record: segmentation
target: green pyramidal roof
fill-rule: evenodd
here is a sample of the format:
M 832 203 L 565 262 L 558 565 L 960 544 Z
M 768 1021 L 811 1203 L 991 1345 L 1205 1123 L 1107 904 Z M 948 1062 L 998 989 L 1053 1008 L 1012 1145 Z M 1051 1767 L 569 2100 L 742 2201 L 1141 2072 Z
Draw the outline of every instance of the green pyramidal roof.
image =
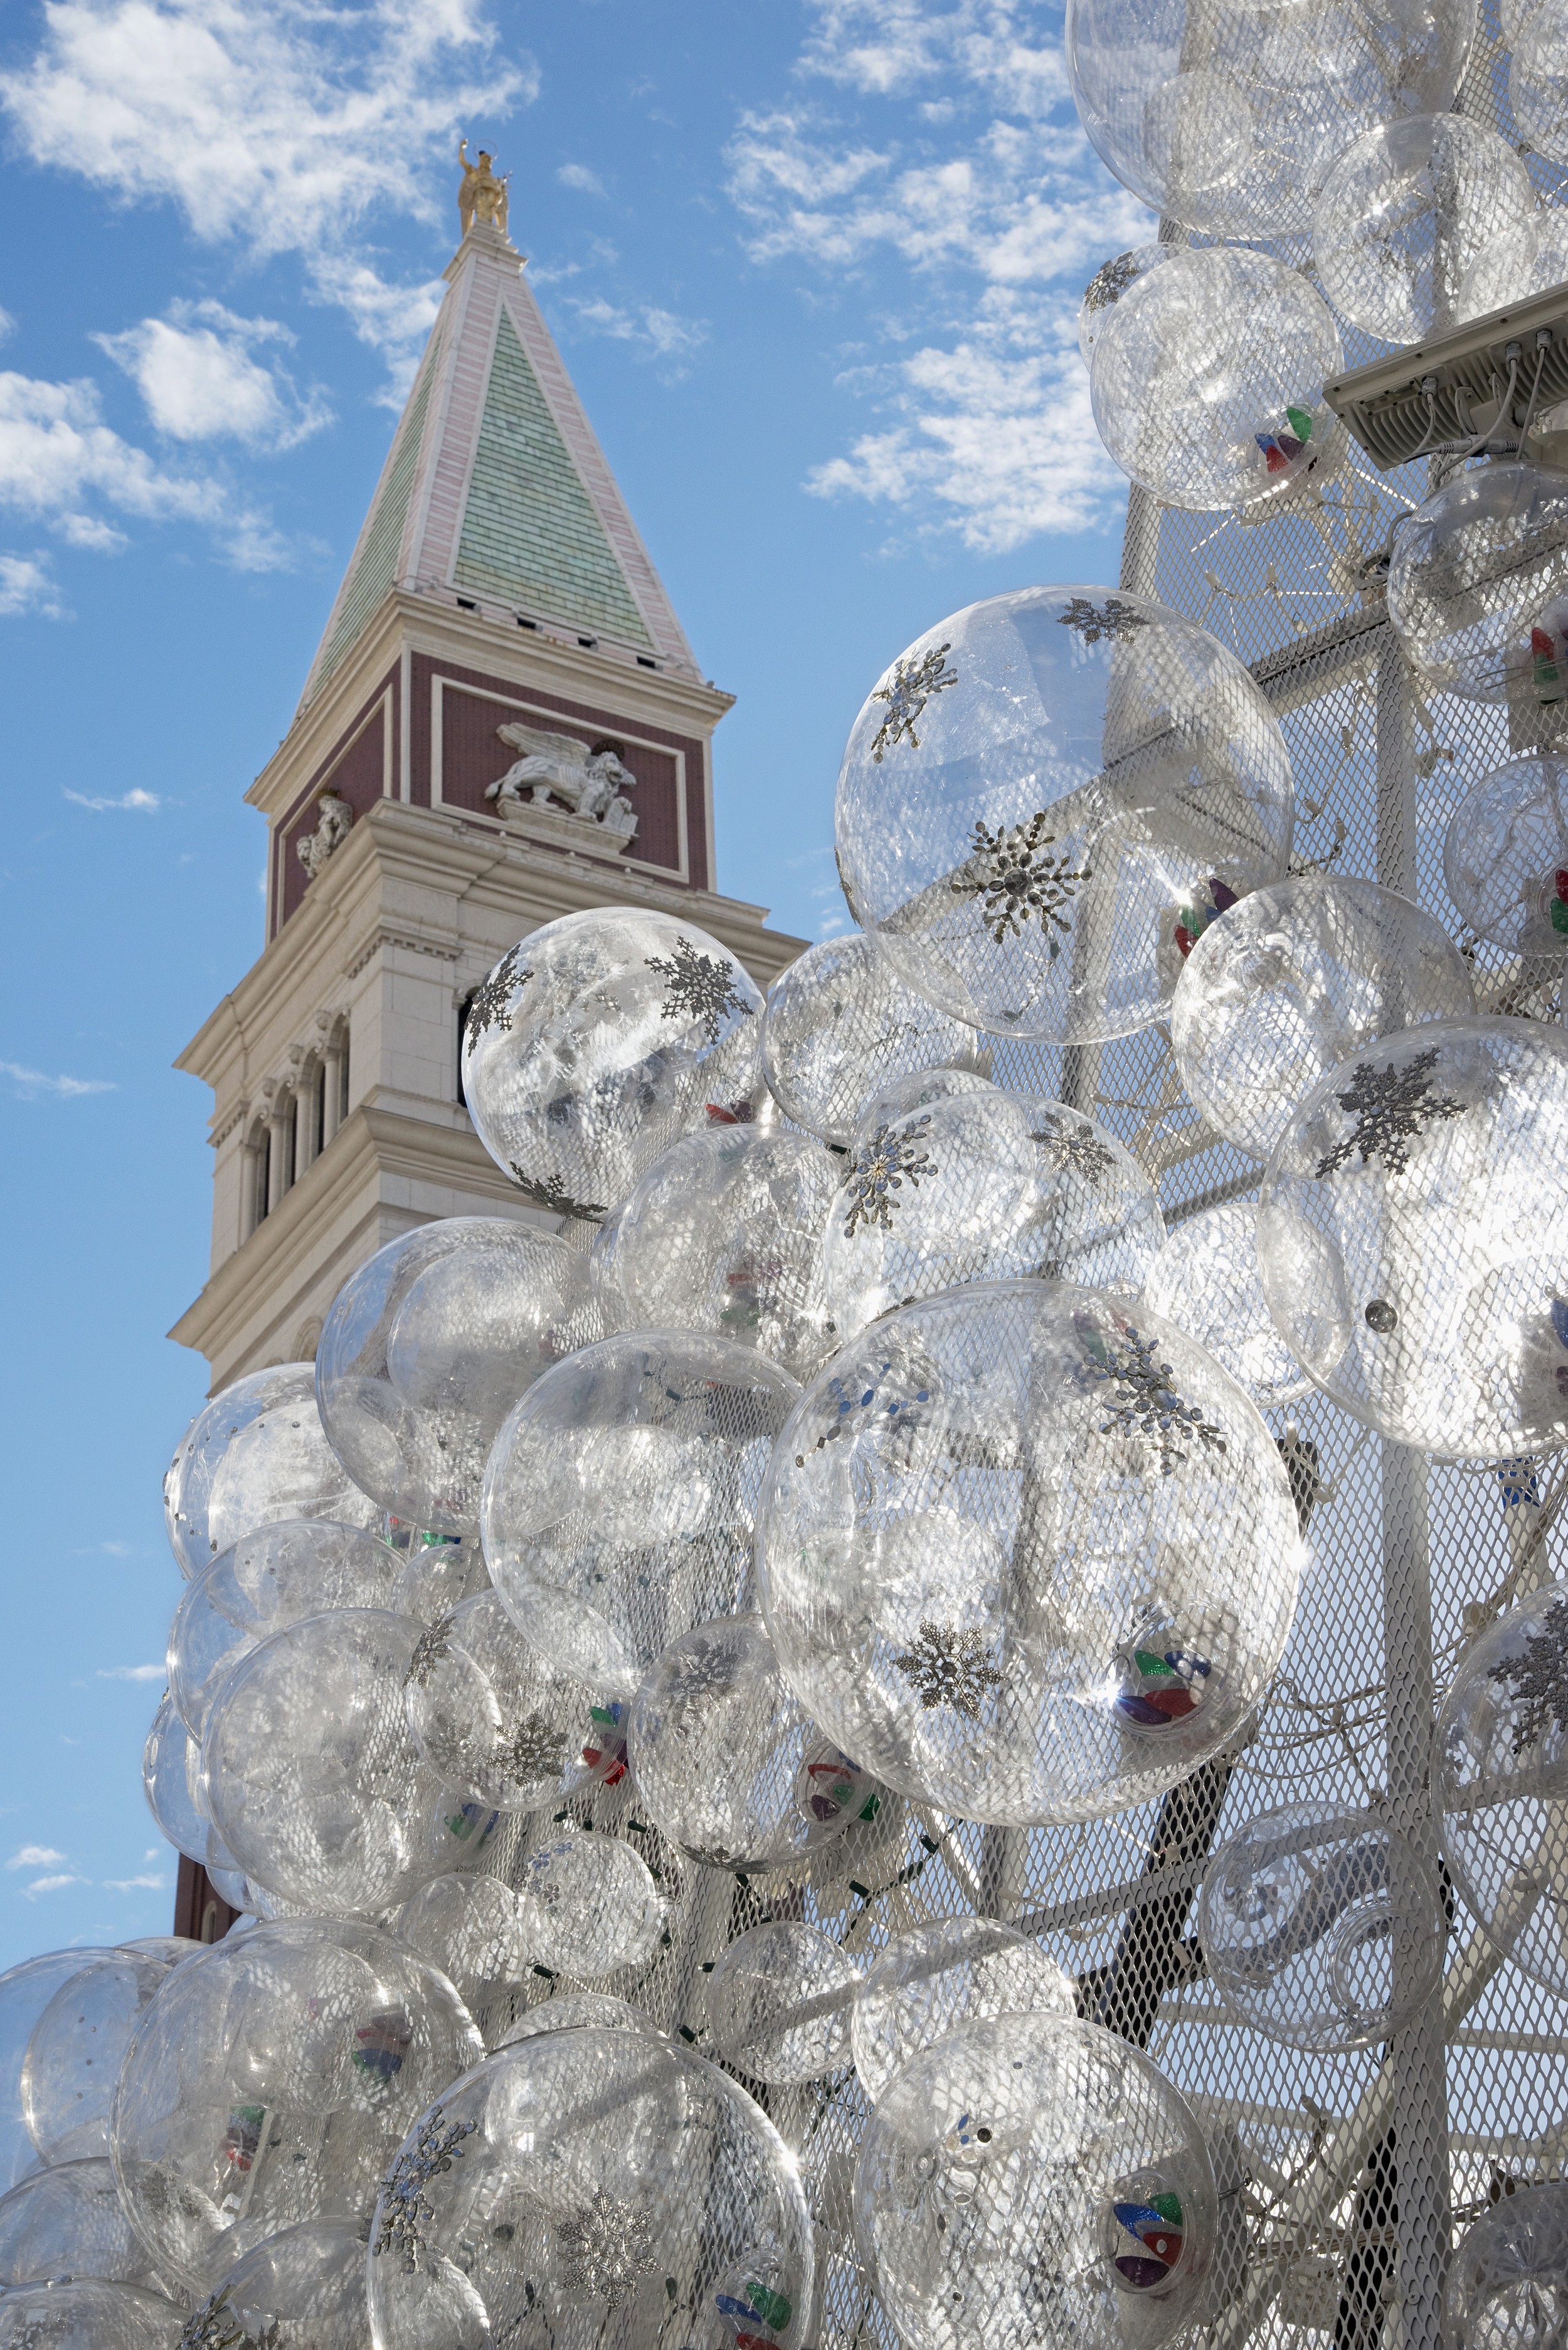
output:
M 457 585 L 649 648 L 651 638 L 624 574 L 576 472 L 509 316 L 501 311 L 455 567 Z

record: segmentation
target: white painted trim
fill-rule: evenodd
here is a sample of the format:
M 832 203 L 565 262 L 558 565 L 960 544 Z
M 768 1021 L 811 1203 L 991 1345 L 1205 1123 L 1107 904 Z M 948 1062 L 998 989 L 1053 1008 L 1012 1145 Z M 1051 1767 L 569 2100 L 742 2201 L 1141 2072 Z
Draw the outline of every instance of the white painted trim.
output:
M 475 686 L 438 672 L 432 676 L 431 788 L 432 808 L 447 806 L 442 793 L 444 691 L 447 687 L 475 699 L 488 700 L 536 720 L 544 730 L 586 735 L 582 723 L 528 701 L 525 691 L 508 694 Z M 605 863 L 691 886 L 687 827 L 688 807 L 685 754 L 669 744 L 654 742 L 618 718 L 613 730 L 623 741 L 644 747 L 659 757 L 673 760 L 676 773 L 678 836 L 680 863 L 676 869 L 628 854 Z M 464 822 L 478 820 L 512 838 L 519 837 L 503 818 L 452 804 Z
M 504 295 L 499 282 L 492 287 L 495 298 L 493 313 L 489 320 L 474 411 L 469 425 L 465 462 L 455 505 L 452 539 L 442 577 L 443 583 L 457 592 L 456 570 L 466 519 L 467 509 L 493 369 L 500 320 L 504 307 Z

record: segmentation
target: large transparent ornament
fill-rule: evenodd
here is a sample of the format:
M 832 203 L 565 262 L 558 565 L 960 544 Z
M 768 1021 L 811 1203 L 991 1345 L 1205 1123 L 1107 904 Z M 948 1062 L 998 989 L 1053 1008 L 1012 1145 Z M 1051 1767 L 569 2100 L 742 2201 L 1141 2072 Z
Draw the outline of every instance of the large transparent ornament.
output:
M 494 1877 L 477 1873 L 438 1877 L 422 1886 L 398 1915 L 396 1937 L 450 1979 L 470 2012 L 523 1986 L 533 1964 L 524 1914 L 513 1889 Z
M 1182 248 L 1156 242 L 1140 244 L 1116 255 L 1101 265 L 1086 287 L 1080 305 L 1077 322 L 1079 348 L 1086 367 L 1092 363 L 1094 349 L 1109 314 L 1132 286 Z
M 888 1310 L 959 1284 L 1044 1275 L 1136 1295 L 1166 1240 L 1154 1185 L 1124 1145 L 1079 1113 L 1049 1098 L 989 1089 L 939 1101 L 903 1118 L 860 1128 L 822 1240 L 817 1284 L 836 1342 L 840 1345 Z
M 1218 886 L 1236 895 L 1285 869 L 1294 814 L 1292 771 L 1282 735 L 1262 694 L 1236 657 L 1195 624 L 1149 600 L 1099 587 L 1020 590 L 974 605 L 925 633 L 896 661 L 864 705 L 848 741 L 838 781 L 835 827 L 840 868 L 851 906 L 907 984 L 956 1017 L 987 1030 L 1074 1043 L 1115 1037 L 1147 1025 L 1161 1011 L 1160 945 L 1182 907 Z
M 1184 2100 L 1143 2054 L 1104 2028 L 1059 2015 L 1035 2013 L 966 2022 L 909 2062 L 879 2099 L 864 2139 L 855 2182 L 855 2228 L 864 2259 L 874 2265 L 882 2303 L 905 2350 L 964 2350 L 981 2338 L 993 2350 L 1069 2343 L 1089 2350 L 1155 2350 L 1190 2323 L 1202 2304 L 1218 2221 L 1213 2178 L 1200 2126 Z
M 185 2313 L 162 2294 L 127 2284 L 77 2277 L 57 2282 L 30 2284 L 0 2295 L 0 2350 L 182 2350 Z
M 1442 1977 L 1447 1926 L 1442 1892 L 1434 1872 L 1412 1845 L 1376 1814 L 1311 1803 L 1288 1805 L 1251 1821 L 1214 1854 L 1203 1878 L 1197 1932 L 1211 1981 L 1233 2018 L 1293 2047 L 1321 2052 L 1346 2051 L 1384 2043 L 1420 2010 Z
M 416 1744 L 443 1785 L 472 1800 L 509 1812 L 529 1811 L 561 1797 L 583 1775 L 582 1749 L 591 1729 L 593 1695 L 581 1682 L 556 1670 L 517 1629 L 498 1594 L 489 1590 L 465 1601 L 421 1638 L 404 1685 L 408 1719 Z
M 1230 246 L 1175 249 L 1170 263 L 1141 277 L 1122 297 L 1096 338 L 1090 372 L 1094 420 L 1108 452 L 1122 470 L 1164 503 L 1199 512 L 1275 503 L 1339 463 L 1345 442 L 1323 390 L 1344 363 L 1338 327 L 1321 294 L 1297 273 L 1267 255 Z
M 1461 286 L 1473 264 L 1489 245 L 1535 215 L 1535 194 L 1524 163 L 1499 134 L 1459 114 L 1402 115 L 1369 130 L 1340 155 L 1317 198 L 1313 213 L 1314 255 L 1324 292 L 1352 322 L 1386 341 L 1406 345 L 1449 329 L 1459 317 Z
M 1568 162 L 1568 31 L 1557 8 L 1542 5 L 1534 9 L 1513 40 L 1509 64 L 1509 97 L 1520 137 L 1534 152 L 1559 165 Z
M 470 1007 L 462 1049 L 463 1097 L 486 1149 L 534 1205 L 566 1215 L 602 1219 L 675 1137 L 696 1125 L 745 1122 L 755 1115 L 763 1090 L 760 1060 L 760 993 L 729 950 L 696 926 L 653 911 L 618 908 L 584 910 L 544 925 L 506 953 L 487 977 Z
M 885 1784 L 966 1818 L 1012 1825 L 1099 1817 L 1163 1793 L 1223 1744 L 1256 1703 L 1278 1661 L 1293 1612 L 1300 1552 L 1295 1509 L 1276 1447 L 1250 1398 L 1200 1347 L 1150 1313 L 1069 1284 L 1030 1281 L 957 1290 L 893 1315 L 845 1350 L 808 1388 L 776 1447 L 757 1553 L 763 1608 L 784 1673 L 821 1729 Z
M 1410 900 L 1367 880 L 1311 874 L 1272 884 L 1226 911 L 1196 941 L 1171 1002 L 1170 1039 L 1182 1083 L 1201 1117 L 1217 1132 L 1259 1160 L 1270 1158 L 1300 1103 L 1328 1070 L 1391 1032 L 1428 1021 L 1468 1018 L 1475 1009 L 1469 965 L 1440 925 Z
M 26 2125 L 21 2092 L 21 2072 L 33 2030 L 57 1991 L 87 1966 L 109 1953 L 89 1948 L 52 1952 L 26 1960 L 0 1975 L 0 2190 L 8 2189 L 36 2168 L 39 2157 Z
M 404 1688 L 420 1648 L 423 1627 L 385 1611 L 345 1610 L 296 1623 L 271 1636 L 241 1660 L 213 1700 L 202 1749 L 202 1801 L 235 1863 L 252 1880 L 285 1902 L 307 1910 L 373 1917 L 408 1898 L 421 1876 L 438 1874 L 424 1832 L 441 1787 L 415 1748 L 405 1716 Z
M 366 2288 L 366 2250 L 363 2222 L 356 2219 L 312 2220 L 281 2230 L 238 2260 L 212 2297 L 197 2310 L 215 2322 L 210 2337 L 198 2336 L 199 2350 L 206 2350 L 209 2339 L 223 2350 L 225 2324 L 243 2330 L 228 2337 L 233 2350 L 255 2343 L 269 2350 L 372 2350 Z
M 574 1822 L 564 1822 L 528 1855 L 518 1883 L 524 1937 L 539 1961 L 555 1971 L 590 1984 L 647 1961 L 659 1945 L 666 1922 L 666 1902 L 646 1862 L 629 1845 L 608 1835 L 582 1832 Z
M 200 1748 L 169 1695 L 161 1702 L 144 1745 L 142 1760 L 143 1787 L 151 1812 L 159 1828 L 172 1847 L 210 1870 L 232 1871 L 235 1861 L 208 1815 L 202 1793 Z
M 1187 1333 L 1211 1353 L 1264 1410 L 1290 1404 L 1311 1391 L 1312 1384 L 1276 1330 L 1264 1298 L 1258 1267 L 1254 1207 L 1250 1203 L 1232 1201 L 1198 1211 L 1177 1225 L 1151 1268 L 1142 1292 L 1143 1302 Z
M 796 1133 L 736 1127 L 684 1136 L 660 1156 L 619 1211 L 614 1271 L 631 1328 L 706 1330 L 755 1348 L 798 1376 L 807 1375 L 830 1347 L 823 1305 L 814 1284 L 818 1245 L 840 1178 L 840 1164 L 820 1142 Z
M 789 1865 L 850 1822 L 850 1806 L 834 1807 L 826 1820 L 811 1809 L 815 1785 L 811 1771 L 824 1742 L 784 1680 L 761 1617 L 749 1612 L 697 1627 L 663 1653 L 638 1694 L 630 1714 L 628 1755 L 640 1802 L 666 1836 L 691 1857 L 711 1867 L 760 1872 Z
M 384 1542 L 362 1529 L 312 1520 L 279 1521 L 245 1536 L 210 1564 L 188 1587 L 173 1617 L 168 1646 L 169 1690 L 190 1731 L 200 1739 L 212 1697 L 237 1661 L 277 1628 L 307 1616 L 342 1607 L 394 1608 L 403 1562 Z
M 109 2112 L 120 2063 L 142 2013 L 171 1971 L 170 1962 L 145 1952 L 119 1950 L 94 1958 L 57 1991 L 33 2028 L 22 2065 L 20 2082 L 23 2113 L 33 2142 L 47 2163 L 68 2162 L 108 2153 Z
M 666 2038 L 646 2012 L 622 1998 L 603 1991 L 554 1992 L 541 2004 L 519 2012 L 502 2031 L 492 2047 L 493 2054 L 543 2033 L 587 2027 L 636 2032 L 661 2040 Z
M 317 1354 L 317 1392 L 327 1437 L 355 1480 L 387 1510 L 426 1529 L 463 1534 L 475 1532 L 485 1460 L 500 1426 L 521 1395 L 543 1371 L 600 1333 L 586 1260 L 556 1236 L 499 1219 L 462 1216 L 422 1225 L 378 1251 L 339 1290 L 327 1315 Z
M 182 1575 L 192 1576 L 244 1534 L 277 1520 L 310 1517 L 376 1530 L 381 1515 L 375 1503 L 353 1482 L 327 1444 L 317 1408 L 314 1367 L 305 1364 L 284 1365 L 250 1374 L 223 1391 L 191 1421 L 162 1482 L 168 1536 Z
M 1491 1942 L 1528 1977 L 1559 1997 L 1568 1996 L 1568 1584 L 1544 1586 L 1487 1628 L 1462 1657 L 1434 1731 L 1434 1804 L 1440 1815 L 1444 1857 L 1463 1900 Z
M 753 1928 L 729 1944 L 708 1979 L 707 2007 L 714 2045 L 726 2061 L 753 2077 L 781 2085 L 820 2078 L 849 2064 L 852 2008 L 861 1970 L 830 1936 L 803 1922 L 781 1918 Z
M 1459 2350 L 1545 2350 L 1562 2339 L 1568 2325 L 1568 2184 L 1558 2180 L 1526 2185 L 1510 2180 L 1507 2193 L 1467 2229 L 1450 2257 L 1446 2287 L 1446 2338 Z
M 1568 279 L 1568 211 L 1554 205 L 1515 223 L 1484 245 L 1465 275 L 1455 307 L 1456 323 L 1464 323 L 1547 291 Z
M 1558 601 L 1568 592 L 1568 475 L 1521 460 L 1506 458 L 1459 473 L 1395 526 L 1387 588 L 1387 610 L 1407 661 L 1427 690 L 1452 691 L 1481 702 L 1508 704 L 1517 747 L 1541 742 L 1561 687 L 1561 670 L 1552 647 L 1563 634 Z M 1543 640 L 1546 671 L 1537 667 Z
M 811 945 L 778 976 L 769 990 L 761 1034 L 763 1064 L 770 1089 L 788 1118 L 829 1144 L 844 1146 L 867 1097 L 891 1078 L 930 1068 L 979 1066 L 984 1043 L 973 1029 L 911 991 L 870 936 L 854 933 Z
M 736 1607 L 748 1578 L 755 1509 L 772 1444 L 799 1391 L 785 1371 L 754 1352 L 713 1336 L 647 1331 L 613 1337 L 581 1351 L 536 1383 L 501 1430 L 487 1471 L 483 1516 L 484 1550 L 493 1581 L 519 1627 L 545 1658 L 607 1698 L 630 1699 L 660 1652 L 690 1628 Z
M 868 2100 L 878 2101 L 903 2065 L 963 2023 L 1006 2015 L 1047 2014 L 1071 2017 L 1075 2012 L 1075 1985 L 1053 1959 L 1017 1929 L 995 1918 L 960 1915 L 930 1920 L 892 1937 L 861 1982 L 853 2006 L 852 2042 L 857 2075 Z
M 108 2152 L 99 2157 L 65 2161 L 39 2169 L 0 2199 L 0 2289 L 71 2275 L 156 2289 L 158 2282 L 149 2253 L 135 2232 L 120 2201 Z
M 378 2350 L 432 2350 L 432 2345 L 546 2340 L 652 2345 L 667 2339 L 707 2350 L 732 2350 L 741 2331 L 774 2350 L 796 2350 L 806 2322 L 814 2286 L 811 2224 L 793 2158 L 766 2116 L 740 2085 L 681 2046 L 628 2031 L 586 2028 L 540 2033 L 502 2052 L 444 2094 L 410 2131 L 390 2169 L 372 2219 L 369 2268 L 371 2322 Z
M 1064 47 L 1070 84 L 1085 130 L 1111 172 L 1158 213 L 1212 235 L 1252 238 L 1304 233 L 1310 226 L 1312 200 L 1336 156 L 1371 126 L 1409 110 L 1442 111 L 1452 104 L 1475 29 L 1474 0 L 1374 7 L 1350 0 L 1311 0 L 1288 9 L 1255 0 L 1223 0 L 1220 6 L 1179 0 L 1069 0 Z
M 1568 1035 L 1541 1023 L 1498 1018 L 1436 1024 L 1392 1036 L 1329 1073 L 1301 1106 L 1264 1174 L 1256 1220 L 1261 1273 L 1273 1320 L 1304 1369 L 1345 1409 L 1390 1440 L 1451 1458 L 1501 1458 L 1568 1442 L 1568 1204 L 1563 1141 L 1568 1128 Z
M 1568 954 L 1568 765 L 1553 752 L 1511 761 L 1481 779 L 1459 804 L 1449 821 L 1443 846 L 1444 878 L 1449 893 L 1461 917 L 1478 935 L 1523 955 Z
M 342 1923 L 295 1921 L 264 1924 L 214 1944 L 174 1970 L 145 2017 L 125 2061 L 114 2111 L 111 2150 L 119 2185 L 134 2224 L 162 2270 L 199 2293 L 212 2291 L 234 2260 L 283 2228 L 317 2217 L 361 2217 L 413 2116 L 483 2053 L 477 2031 L 446 1979 L 386 1934 Z

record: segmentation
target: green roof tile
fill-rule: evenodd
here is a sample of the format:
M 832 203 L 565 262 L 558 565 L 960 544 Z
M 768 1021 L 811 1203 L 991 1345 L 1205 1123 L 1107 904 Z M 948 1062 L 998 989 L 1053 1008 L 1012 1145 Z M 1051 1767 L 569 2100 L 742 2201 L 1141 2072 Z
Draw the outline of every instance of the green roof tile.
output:
M 394 584 L 396 562 L 421 446 L 426 411 L 439 360 L 439 336 L 432 339 L 408 406 L 400 437 L 370 515 L 367 532 L 342 593 L 329 639 L 322 649 L 312 688 L 317 691 L 355 641 L 362 628 Z

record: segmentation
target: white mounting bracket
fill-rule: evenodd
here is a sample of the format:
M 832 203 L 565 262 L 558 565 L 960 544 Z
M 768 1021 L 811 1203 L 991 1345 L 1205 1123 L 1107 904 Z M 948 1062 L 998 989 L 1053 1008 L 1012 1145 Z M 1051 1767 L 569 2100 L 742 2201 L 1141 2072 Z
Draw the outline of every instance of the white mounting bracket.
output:
M 1337 378 L 1324 386 L 1324 397 L 1355 439 L 1381 468 L 1392 468 L 1455 441 L 1472 441 L 1496 424 L 1503 431 L 1521 425 L 1541 360 L 1541 373 L 1535 405 L 1538 417 L 1568 398 L 1568 284 L 1563 284 Z M 1518 362 L 1513 418 L 1504 420 L 1498 411 L 1513 359 Z

